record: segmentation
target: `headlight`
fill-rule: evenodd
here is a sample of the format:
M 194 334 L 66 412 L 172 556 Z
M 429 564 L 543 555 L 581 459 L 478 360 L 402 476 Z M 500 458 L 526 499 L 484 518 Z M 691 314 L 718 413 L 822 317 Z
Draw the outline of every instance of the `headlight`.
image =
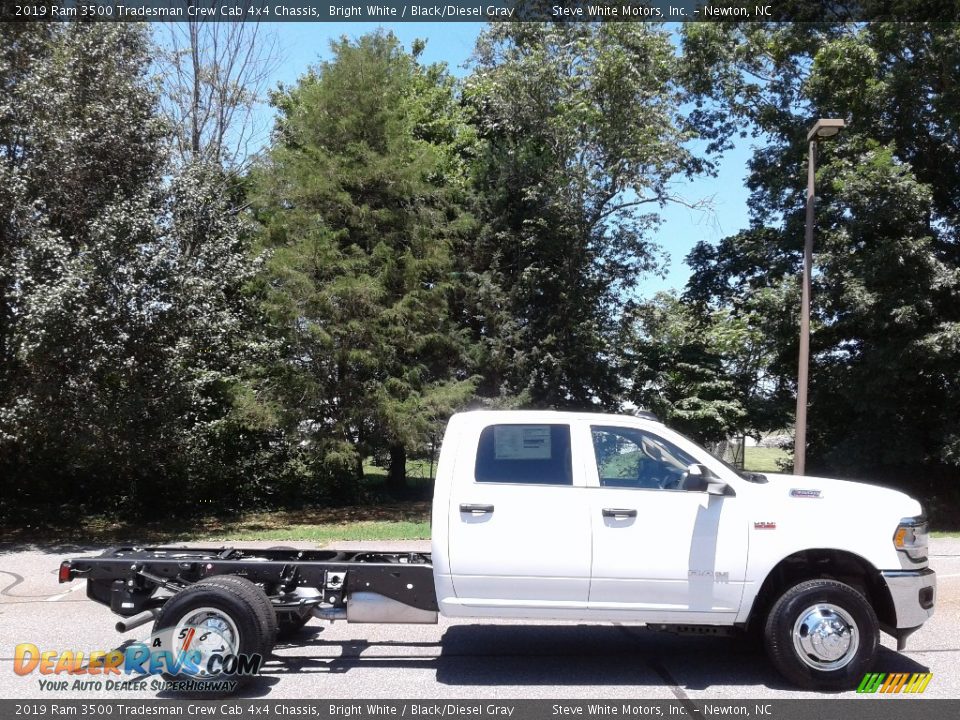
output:
M 927 563 L 928 547 L 928 524 L 926 516 L 922 514 L 914 517 L 904 518 L 900 522 L 893 537 L 893 541 L 896 548 L 901 554 L 901 564 L 906 568 L 914 568 L 918 563 Z

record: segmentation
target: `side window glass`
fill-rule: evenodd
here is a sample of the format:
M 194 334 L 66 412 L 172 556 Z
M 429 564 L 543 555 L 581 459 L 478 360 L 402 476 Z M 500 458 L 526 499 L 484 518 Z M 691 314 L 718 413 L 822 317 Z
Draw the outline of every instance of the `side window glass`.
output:
M 557 485 L 572 485 L 572 468 L 570 444 L 570 427 L 566 425 L 544 424 L 500 424 L 486 427 L 481 433 L 478 445 L 475 468 L 475 481 L 483 483 L 515 483 Z
M 591 428 L 598 472 L 601 486 L 610 487 L 655 487 L 653 483 L 643 483 L 641 479 L 643 466 L 643 454 L 638 444 L 623 435 L 600 428 Z
M 641 488 L 652 489 L 683 489 L 688 467 L 697 461 L 671 443 L 655 435 L 638 429 L 610 426 L 592 426 L 591 430 L 599 479 L 601 487 Z

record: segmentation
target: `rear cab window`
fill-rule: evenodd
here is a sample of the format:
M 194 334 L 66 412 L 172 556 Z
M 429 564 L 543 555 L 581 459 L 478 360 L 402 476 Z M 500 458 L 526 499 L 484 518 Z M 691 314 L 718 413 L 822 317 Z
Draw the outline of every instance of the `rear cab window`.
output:
M 479 483 L 503 483 L 569 486 L 573 484 L 570 425 L 565 424 L 530 423 L 526 424 L 496 424 L 485 427 L 479 437 L 474 473 L 474 480 Z

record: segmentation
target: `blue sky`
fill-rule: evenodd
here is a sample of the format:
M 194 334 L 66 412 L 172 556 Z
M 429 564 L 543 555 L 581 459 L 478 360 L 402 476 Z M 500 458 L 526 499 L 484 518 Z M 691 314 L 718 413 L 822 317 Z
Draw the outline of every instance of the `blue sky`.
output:
M 734 149 L 728 152 L 719 165 L 717 177 L 703 177 L 690 182 L 677 182 L 673 192 L 690 202 L 712 198 L 712 211 L 697 211 L 678 205 L 668 206 L 661 211 L 664 221 L 654 240 L 671 256 L 666 278 L 645 277 L 639 289 L 639 296 L 649 297 L 659 290 L 682 289 L 691 271 L 682 261 L 695 243 L 701 240 L 715 242 L 748 226 L 748 191 L 744 184 L 751 150 L 749 140 L 741 140 Z M 428 40 L 423 56 L 425 62 L 446 62 L 454 74 L 463 75 L 465 63 L 471 55 L 475 40 L 485 25 L 481 23 L 350 23 L 278 23 L 269 28 L 276 32 L 281 58 L 272 87 L 281 82 L 291 86 L 312 65 L 330 57 L 329 41 L 344 35 L 354 38 L 381 27 L 389 28 L 408 49 L 414 39 L 421 38 Z

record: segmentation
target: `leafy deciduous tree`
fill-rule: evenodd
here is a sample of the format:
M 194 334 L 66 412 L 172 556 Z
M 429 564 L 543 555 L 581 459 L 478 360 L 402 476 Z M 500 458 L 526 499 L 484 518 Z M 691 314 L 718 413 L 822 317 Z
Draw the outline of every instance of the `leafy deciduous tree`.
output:
M 0 467 L 4 504 L 37 510 L 63 507 L 109 509 L 120 505 L 140 514 L 196 499 L 198 473 L 211 449 L 212 429 L 231 413 L 230 389 L 237 381 L 246 312 L 240 288 L 251 272 L 242 224 L 229 210 L 219 172 L 194 167 L 169 181 L 164 150 L 166 127 L 156 112 L 157 100 L 145 75 L 149 43 L 145 30 L 133 24 L 0 25 L 0 81 L 5 89 L 0 105 L 0 180 L 6 190 L 0 198 L 0 340 L 2 347 L 0 398 Z
M 716 443 L 737 435 L 756 434 L 783 424 L 770 414 L 777 392 L 776 379 L 768 375 L 769 343 L 761 331 L 762 318 L 759 314 L 739 315 L 726 308 L 703 314 L 695 305 L 672 294 L 660 293 L 653 300 L 640 304 L 631 314 L 628 334 L 623 343 L 627 363 L 629 384 L 628 398 L 638 406 L 651 409 L 667 423 L 705 443 Z
M 464 94 L 482 139 L 475 177 L 484 232 L 465 251 L 473 279 L 470 314 L 474 335 L 483 350 L 483 396 L 542 406 L 617 406 L 622 391 L 615 343 L 625 299 L 633 295 L 643 274 L 656 270 L 656 255 L 648 234 L 658 224 L 657 207 L 676 199 L 669 184 L 672 178 L 706 169 L 684 146 L 692 135 L 681 117 L 674 50 L 666 30 L 647 23 L 567 23 L 523 24 L 505 23 L 493 25 L 481 35 Z
M 957 79 L 960 75 L 960 29 L 950 24 L 871 24 L 723 25 L 690 24 L 684 30 L 687 56 L 702 71 L 691 78 L 691 86 L 714 112 L 714 137 L 721 143 L 736 123 L 749 122 L 769 140 L 754 156 L 751 175 L 753 227 L 710 248 L 702 245 L 691 255 L 694 271 L 688 295 L 716 307 L 738 307 L 763 288 L 788 298 L 787 286 L 797 286 L 802 249 L 806 129 L 816 117 L 845 117 L 849 127 L 834 141 L 822 144 L 817 176 L 818 195 L 809 433 L 810 470 L 895 481 L 932 496 L 958 490 L 960 427 L 953 409 L 960 400 L 958 338 L 960 334 L 960 244 L 957 237 L 960 218 L 960 108 Z M 779 348 L 773 369 L 788 383 L 796 373 L 795 309 L 783 306 L 773 333 Z

